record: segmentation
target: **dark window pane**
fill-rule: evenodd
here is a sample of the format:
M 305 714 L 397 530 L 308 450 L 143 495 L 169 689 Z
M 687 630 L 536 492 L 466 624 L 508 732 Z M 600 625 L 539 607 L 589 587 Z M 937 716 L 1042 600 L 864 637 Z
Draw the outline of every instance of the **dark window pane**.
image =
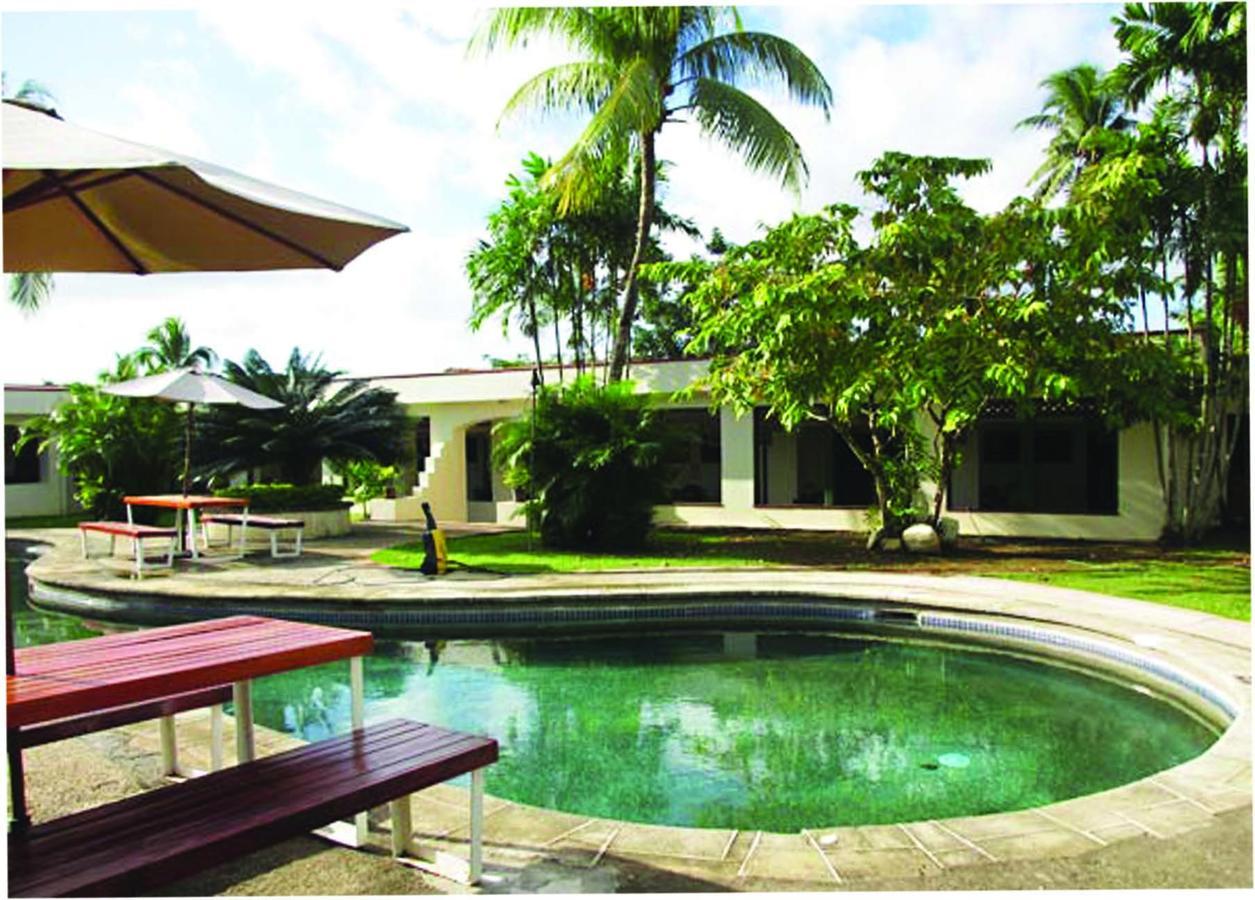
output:
M 1054 464 L 1066 464 L 1072 461 L 1073 430 L 1065 427 L 1047 427 L 1036 429 L 1033 438 L 1033 457 L 1035 463 Z
M 14 453 L 14 445 L 20 436 L 20 430 L 17 426 L 5 425 L 5 484 L 26 484 L 39 483 L 41 479 L 41 463 L 36 441 L 26 444 L 20 452 Z
M 971 458 L 965 460 L 950 483 L 963 485 L 950 508 L 1032 513 L 1089 514 L 1115 514 L 1118 510 L 1118 434 L 1092 419 L 1072 417 L 1042 415 L 1030 421 L 1013 422 L 999 421 L 978 423 L 976 428 L 977 462 L 973 472 Z
M 703 409 L 668 409 L 657 413 L 664 426 L 672 437 L 666 461 L 665 501 L 672 503 L 718 503 L 721 498 L 721 435 L 718 415 Z
M 843 438 L 836 434 L 834 442 L 833 459 L 833 504 L 839 506 L 852 506 L 863 507 L 876 505 L 876 498 L 874 480 Z M 861 449 L 866 453 L 871 453 L 871 437 L 869 432 L 856 432 L 855 439 Z

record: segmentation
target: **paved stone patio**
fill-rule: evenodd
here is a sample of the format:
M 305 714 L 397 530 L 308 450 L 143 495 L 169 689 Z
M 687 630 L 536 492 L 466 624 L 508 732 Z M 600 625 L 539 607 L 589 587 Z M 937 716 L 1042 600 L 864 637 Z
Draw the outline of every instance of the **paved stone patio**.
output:
M 250 559 L 231 563 L 188 564 L 138 583 L 126 575 L 125 560 L 81 560 L 74 532 L 9 532 L 8 537 L 50 541 L 55 549 L 34 562 L 28 574 L 46 587 L 103 596 L 136 594 L 219 603 L 288 604 L 311 600 L 359 605 L 524 603 L 557 599 L 679 598 L 698 583 L 703 592 L 756 595 L 799 594 L 856 601 L 885 601 L 961 613 L 994 612 L 1057 631 L 1112 643 L 1166 663 L 1228 699 L 1239 713 L 1220 739 L 1199 758 L 1129 785 L 1027 811 L 884 826 L 817 828 L 792 835 L 650 826 L 578 816 L 489 798 L 486 808 L 488 883 L 526 890 L 517 873 L 559 866 L 543 885 L 572 878 L 570 892 L 597 890 L 597 871 L 634 864 L 711 888 L 870 888 L 898 878 L 949 885 L 960 871 L 995 873 L 1023 861 L 1064 861 L 1133 841 L 1168 851 L 1189 833 L 1251 818 L 1250 625 L 1181 609 L 1068 590 L 982 578 L 804 570 L 773 570 L 767 580 L 762 572 L 724 569 L 498 577 L 484 573 L 458 573 L 439 579 L 374 566 L 366 558 L 373 549 L 398 540 L 404 530 L 359 527 L 350 538 L 314 542 L 301 560 Z M 440 785 L 413 800 L 418 841 L 461 852 L 466 844 L 466 800 L 461 789 Z M 205 747 L 195 715 L 180 718 L 183 748 Z M 1238 864 L 1232 887 L 1251 885 L 1249 847 L 1244 867 Z

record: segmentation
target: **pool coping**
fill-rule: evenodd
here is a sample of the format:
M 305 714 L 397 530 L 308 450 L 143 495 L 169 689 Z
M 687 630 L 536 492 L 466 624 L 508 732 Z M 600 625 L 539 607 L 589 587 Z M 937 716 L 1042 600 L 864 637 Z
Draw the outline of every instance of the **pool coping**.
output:
M 487 857 L 549 856 L 592 867 L 608 856 L 623 857 L 732 888 L 775 881 L 856 886 L 859 880 L 935 873 L 961 866 L 1076 855 L 1141 835 L 1166 839 L 1208 824 L 1217 813 L 1251 806 L 1250 625 L 1193 611 L 1072 590 L 980 577 L 781 569 L 759 570 L 695 569 L 609 572 L 575 576 L 513 576 L 507 579 L 399 579 L 365 597 L 341 590 L 320 590 L 308 583 L 312 570 L 288 570 L 295 578 L 267 581 L 262 598 L 250 592 L 251 569 L 242 581 L 215 578 L 215 567 L 139 585 L 73 559 L 71 550 L 60 541 L 28 571 L 37 592 L 92 597 L 116 603 L 140 596 L 168 604 L 178 596 L 215 607 L 248 598 L 255 613 L 314 606 L 384 613 L 393 606 L 428 609 L 609 609 L 642 602 L 661 607 L 677 603 L 699 582 L 705 598 L 747 594 L 763 602 L 804 593 L 830 605 L 891 604 L 950 621 L 995 614 L 1023 629 L 1055 632 L 1155 661 L 1207 688 L 1228 702 L 1235 717 L 1216 743 L 1197 758 L 1134 782 L 1094 794 L 1027 810 L 889 825 L 813 828 L 790 834 L 644 825 L 576 815 L 490 798 L 486 806 Z M 457 787 L 441 786 L 414 798 L 418 837 L 455 848 L 466 840 L 465 800 Z

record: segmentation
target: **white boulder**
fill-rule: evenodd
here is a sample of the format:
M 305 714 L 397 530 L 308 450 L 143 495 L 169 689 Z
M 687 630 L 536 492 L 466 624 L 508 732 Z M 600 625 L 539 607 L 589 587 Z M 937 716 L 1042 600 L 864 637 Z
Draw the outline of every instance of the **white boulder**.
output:
M 902 534 L 902 543 L 910 553 L 937 554 L 941 552 L 941 540 L 936 532 L 929 524 L 917 523 L 906 528 Z

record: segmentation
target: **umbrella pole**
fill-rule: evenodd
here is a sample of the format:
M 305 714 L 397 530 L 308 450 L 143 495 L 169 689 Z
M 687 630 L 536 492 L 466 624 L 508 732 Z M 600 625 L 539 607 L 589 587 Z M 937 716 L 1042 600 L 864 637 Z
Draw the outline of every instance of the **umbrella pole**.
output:
M 185 428 L 185 447 L 182 476 L 182 494 L 185 496 L 189 495 L 190 479 L 190 453 L 194 419 L 194 404 L 189 402 Z

